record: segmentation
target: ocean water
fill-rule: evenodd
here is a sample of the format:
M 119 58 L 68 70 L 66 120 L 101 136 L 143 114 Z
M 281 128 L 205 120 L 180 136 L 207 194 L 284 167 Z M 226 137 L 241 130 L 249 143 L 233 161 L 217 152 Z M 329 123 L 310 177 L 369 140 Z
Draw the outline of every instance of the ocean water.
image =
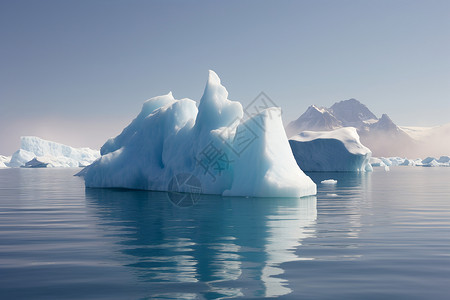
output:
M 318 299 L 450 299 L 450 168 L 397 167 L 388 172 L 380 170 L 366 174 L 336 173 L 315 173 L 309 174 L 318 185 L 318 196 L 298 199 L 270 199 L 200 196 L 182 202 L 169 193 L 110 189 L 85 189 L 82 178 L 72 176 L 78 169 L 0 169 L 0 299 L 208 299 L 243 298 Z M 319 184 L 323 179 L 337 179 L 337 185 Z

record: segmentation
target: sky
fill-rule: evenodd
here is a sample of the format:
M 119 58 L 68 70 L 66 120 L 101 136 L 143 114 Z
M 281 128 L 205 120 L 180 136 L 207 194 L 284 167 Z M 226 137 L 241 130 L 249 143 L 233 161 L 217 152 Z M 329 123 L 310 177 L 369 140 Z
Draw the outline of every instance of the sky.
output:
M 228 90 L 230 99 L 240 101 L 245 107 L 263 90 L 283 111 L 283 120 L 285 124 L 297 118 L 312 104 L 329 107 L 337 101 L 356 97 L 378 116 L 386 112 L 396 124 L 408 126 L 434 126 L 450 122 L 450 1 L 379 0 L 244 1 L 99 1 L 46 1 L 0 1 L 0 154 L 9 155 L 19 148 L 20 136 L 32 135 L 77 147 L 99 148 L 110 137 L 117 135 L 138 114 L 144 100 L 172 91 L 176 99 L 187 98 L 200 101 L 210 68 L 217 73 Z

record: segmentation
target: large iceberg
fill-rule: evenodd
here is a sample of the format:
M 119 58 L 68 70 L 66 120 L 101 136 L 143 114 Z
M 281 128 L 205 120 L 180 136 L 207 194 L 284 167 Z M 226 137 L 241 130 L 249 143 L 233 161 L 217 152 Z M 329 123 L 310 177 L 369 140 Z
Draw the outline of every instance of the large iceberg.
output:
M 307 171 L 357 171 L 359 172 L 372 171 L 372 168 L 369 162 L 371 155 L 371 151 L 366 147 L 361 144 L 356 129 L 352 127 L 345 127 L 331 131 L 305 131 L 293 137 L 289 140 L 295 159 L 302 170 Z
M 98 158 L 100 157 L 99 151 L 88 148 L 75 148 L 55 142 L 49 141 L 33 136 L 23 136 L 21 139 L 21 144 L 20 149 L 13 154 L 10 161 L 6 166 L 13 167 L 84 167 L 89 165 Z
M 116 137 L 108 140 L 101 149 L 102 157 L 81 172 L 87 187 L 109 187 L 212 194 L 219 194 L 227 196 L 282 197 L 298 197 L 316 194 L 316 186 L 311 179 L 300 170 L 292 154 L 281 120 L 281 110 L 275 107 L 267 108 L 245 120 L 242 104 L 228 99 L 228 93 L 216 73 L 210 70 L 208 80 L 198 108 L 195 101 L 188 99 L 176 100 L 171 93 L 150 99 L 145 102 L 139 115 Z

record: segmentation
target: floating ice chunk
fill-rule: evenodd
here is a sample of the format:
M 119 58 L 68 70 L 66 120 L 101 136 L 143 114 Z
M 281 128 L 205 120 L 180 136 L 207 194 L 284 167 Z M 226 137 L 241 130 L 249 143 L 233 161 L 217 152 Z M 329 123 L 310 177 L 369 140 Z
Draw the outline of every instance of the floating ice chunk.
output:
M 293 156 L 283 127 L 279 108 L 269 108 L 243 122 L 243 109 L 240 103 L 228 99 L 228 92 L 221 84 L 218 75 L 210 71 L 208 81 L 198 109 L 194 100 L 187 99 L 175 100 L 171 94 L 153 98 L 144 103 L 141 113 L 116 137 L 107 141 L 101 150 L 102 157 L 80 173 L 84 178 L 87 187 L 115 187 L 164 191 L 177 189 L 177 185 L 172 182 L 180 174 L 191 174 L 200 184 L 190 187 L 196 192 L 234 196 L 279 197 L 298 197 L 316 194 L 316 186 L 310 178 L 303 173 L 297 165 Z
M 333 185 L 337 184 L 337 180 L 331 179 L 327 179 L 329 180 L 325 180 L 321 181 L 321 184 L 326 184 Z
M 373 170 L 368 166 L 371 155 L 371 151 L 360 143 L 359 137 L 354 127 L 345 127 L 331 131 L 305 131 L 293 137 L 289 140 L 295 159 L 302 170 L 307 171 L 358 171 L 363 172 Z

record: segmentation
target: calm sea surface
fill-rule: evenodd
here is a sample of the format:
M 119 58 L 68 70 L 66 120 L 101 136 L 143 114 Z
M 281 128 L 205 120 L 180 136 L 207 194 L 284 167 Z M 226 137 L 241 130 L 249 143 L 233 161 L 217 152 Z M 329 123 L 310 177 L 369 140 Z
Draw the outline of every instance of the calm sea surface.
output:
M 83 179 L 72 176 L 79 169 L 0 169 L 0 299 L 197 299 L 278 297 L 282 299 L 450 299 L 450 168 L 397 167 L 388 172 L 377 170 L 368 174 L 332 173 L 309 174 L 318 185 L 318 196 L 298 199 L 223 198 L 216 196 L 200 196 L 189 202 L 177 202 L 171 194 L 156 192 L 97 189 L 85 189 Z M 338 180 L 337 185 L 322 185 L 319 181 L 330 178 Z

